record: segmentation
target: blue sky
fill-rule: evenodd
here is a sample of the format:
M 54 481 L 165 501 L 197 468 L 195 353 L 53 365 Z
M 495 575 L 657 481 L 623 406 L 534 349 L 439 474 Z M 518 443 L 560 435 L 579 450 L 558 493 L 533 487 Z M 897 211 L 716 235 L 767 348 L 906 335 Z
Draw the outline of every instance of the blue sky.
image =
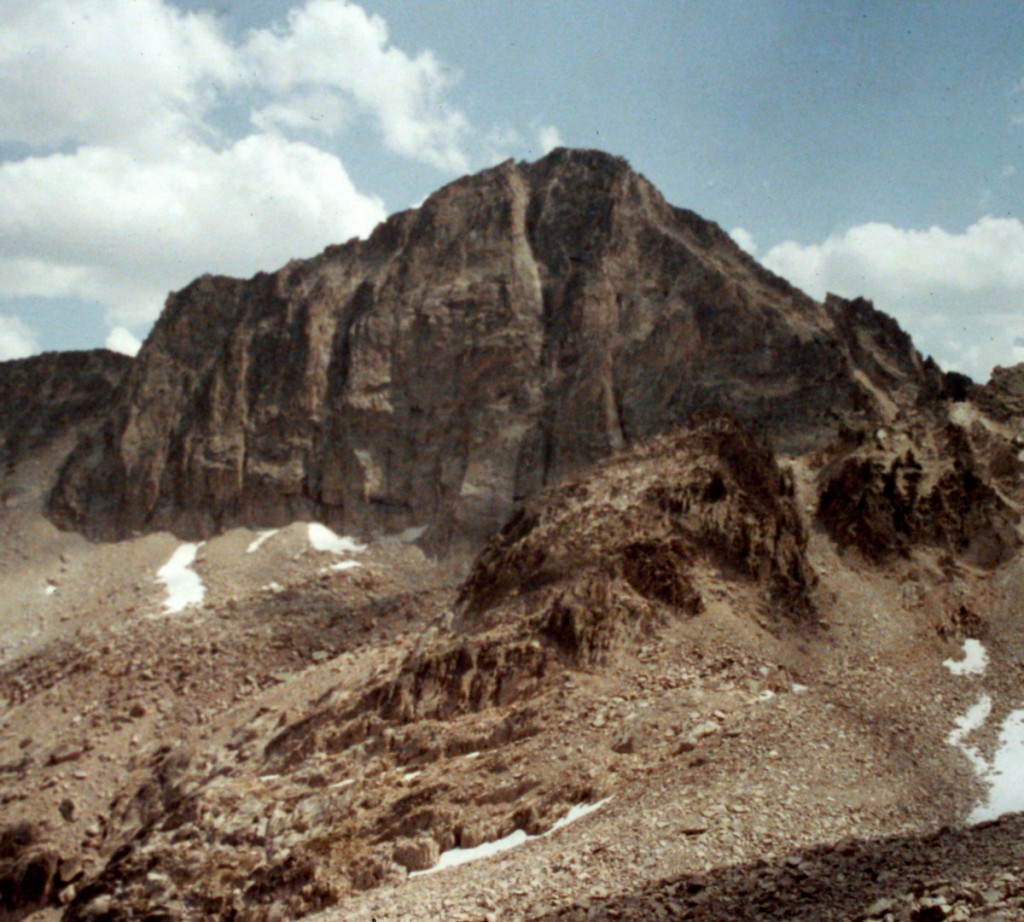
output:
M 0 298 L 0 359 L 56 348 L 137 348 L 168 294 L 204 271 L 250 276 L 370 229 L 386 214 L 413 205 L 446 181 L 509 157 L 534 160 L 555 144 L 600 148 L 625 156 L 674 202 L 716 220 L 765 263 L 819 298 L 827 291 L 867 296 L 896 317 L 940 363 L 984 379 L 993 365 L 1024 361 L 1024 5 L 1014 2 L 830 2 L 531 0 L 246 0 L 3 0 L 5 41 L 0 43 Z

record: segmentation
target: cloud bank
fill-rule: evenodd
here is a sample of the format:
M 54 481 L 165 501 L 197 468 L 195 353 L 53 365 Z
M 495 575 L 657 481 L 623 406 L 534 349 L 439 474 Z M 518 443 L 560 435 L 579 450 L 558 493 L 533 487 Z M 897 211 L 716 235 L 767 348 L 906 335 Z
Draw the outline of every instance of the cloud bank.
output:
M 113 342 L 127 351 L 159 313 L 167 293 L 206 271 L 245 276 L 318 251 L 328 244 L 367 234 L 387 213 L 379 196 L 357 189 L 332 145 L 348 132 L 370 133 L 386 150 L 450 174 L 468 169 L 471 126 L 449 95 L 456 78 L 429 50 L 410 55 L 391 44 L 385 22 L 346 0 L 311 0 L 291 10 L 284 22 L 232 40 L 212 15 L 183 12 L 165 0 L 8 0 L 0 49 L 0 138 L 19 154 L 0 163 L 0 311 L 13 312 L 10 298 L 38 297 L 97 301 L 105 307 Z M 0 330 L 5 358 L 39 346 L 24 321 L 7 316 Z
M 31 329 L 18 318 L 12 316 L 0 315 L 0 361 L 5 361 L 27 357 L 39 351 L 38 343 Z
M 786 241 L 760 253 L 752 236 L 741 227 L 731 232 L 734 239 L 769 268 L 818 299 L 830 291 L 846 297 L 865 296 L 907 328 L 921 352 L 933 355 L 944 368 L 964 371 L 979 380 L 987 380 L 991 367 L 1024 361 L 1024 350 L 1018 344 L 1024 336 L 1024 224 L 1020 220 L 985 216 L 958 234 L 936 227 L 925 230 L 901 229 L 885 223 L 864 223 L 815 245 Z

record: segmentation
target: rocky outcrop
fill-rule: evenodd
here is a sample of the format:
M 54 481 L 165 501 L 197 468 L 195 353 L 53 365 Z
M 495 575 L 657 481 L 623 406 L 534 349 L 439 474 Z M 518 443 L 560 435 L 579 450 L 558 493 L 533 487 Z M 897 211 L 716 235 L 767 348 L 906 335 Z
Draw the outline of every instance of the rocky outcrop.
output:
M 60 884 L 59 858 L 52 850 L 39 845 L 40 834 L 38 828 L 32 824 L 24 822 L 5 826 L 0 831 L 0 919 L 14 922 L 55 901 L 56 894 Z
M 0 363 L 0 466 L 10 467 L 28 452 L 38 448 L 63 435 L 74 435 L 96 427 L 108 411 L 114 394 L 132 363 L 128 357 L 106 350 L 48 353 L 30 358 Z
M 989 382 L 983 386 L 974 388 L 972 398 L 985 412 L 998 419 L 1006 420 L 1024 417 L 1024 363 L 1006 368 L 999 366 L 993 369 Z
M 101 432 L 83 442 L 69 460 L 49 502 L 55 521 L 105 539 L 163 527 L 194 538 L 237 523 L 270 525 L 304 517 L 377 533 L 429 525 L 425 540 L 437 551 L 474 549 L 506 520 L 516 503 L 602 457 L 682 422 L 700 410 L 725 408 L 771 435 L 782 448 L 800 448 L 826 441 L 842 422 L 889 417 L 934 376 L 896 325 L 862 301 L 817 303 L 752 261 L 717 225 L 671 205 L 624 161 L 601 153 L 559 149 L 535 164 L 506 163 L 440 189 L 420 208 L 393 216 L 371 235 L 247 281 L 205 276 L 170 298 Z
M 480 553 L 459 597 L 459 625 L 470 631 L 508 618 L 504 608 L 521 600 L 530 611 L 539 612 L 540 634 L 574 661 L 600 660 L 617 643 L 642 626 L 699 614 L 705 605 L 700 590 L 700 571 L 709 565 L 738 579 L 759 582 L 774 611 L 793 621 L 814 617 L 809 594 L 815 580 L 804 555 L 807 537 L 795 504 L 793 479 L 779 468 L 768 445 L 745 432 L 730 415 L 699 415 L 691 427 L 641 444 L 528 503 Z
M 828 532 L 841 548 L 853 548 L 872 561 L 881 562 L 909 554 L 918 545 L 942 549 L 983 567 L 993 568 L 1012 558 L 1020 547 L 1018 510 L 991 484 L 965 430 L 951 422 L 937 437 L 938 445 L 932 446 L 930 459 L 924 464 L 916 455 L 930 452 L 927 444 L 904 445 L 887 433 L 839 457 L 821 471 L 818 516 Z

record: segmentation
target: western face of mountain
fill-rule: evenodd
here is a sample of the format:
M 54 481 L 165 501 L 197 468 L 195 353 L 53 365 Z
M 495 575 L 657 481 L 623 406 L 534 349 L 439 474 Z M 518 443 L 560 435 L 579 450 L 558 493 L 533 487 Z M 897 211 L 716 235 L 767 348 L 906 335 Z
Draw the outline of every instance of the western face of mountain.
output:
M 55 522 L 103 539 L 168 528 L 183 537 L 204 537 L 236 524 L 278 525 L 302 517 L 373 535 L 426 526 L 425 543 L 437 552 L 472 551 L 501 526 L 518 502 L 615 451 L 688 420 L 696 411 L 726 409 L 788 451 L 826 443 L 842 426 L 887 420 L 941 384 L 938 370 L 921 359 L 899 327 L 864 301 L 814 301 L 755 263 L 717 225 L 671 205 L 623 160 L 597 152 L 560 149 L 534 164 L 506 163 L 445 186 L 419 208 L 392 216 L 365 241 L 355 240 L 247 281 L 206 276 L 170 297 L 100 432 L 82 442 L 65 465 L 48 507 Z
M 131 358 L 106 350 L 45 353 L 26 359 L 0 363 L 0 458 L 0 464 L 10 468 L 24 455 L 61 437 L 83 433 L 91 426 L 96 426 L 105 415 L 115 392 L 122 382 L 131 364 Z

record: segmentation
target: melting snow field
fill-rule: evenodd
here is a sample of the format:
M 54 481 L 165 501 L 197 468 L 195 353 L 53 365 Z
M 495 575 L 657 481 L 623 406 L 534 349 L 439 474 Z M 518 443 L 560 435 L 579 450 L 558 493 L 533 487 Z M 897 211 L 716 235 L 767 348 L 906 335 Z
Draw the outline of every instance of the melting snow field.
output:
M 983 726 L 991 715 L 992 701 L 988 694 L 981 694 L 976 703 L 962 716 L 955 719 L 956 727 L 947 737 L 947 742 L 959 748 L 970 760 L 980 779 L 989 786 L 989 792 L 984 802 L 977 805 L 968 817 L 968 822 L 974 824 L 997 818 L 1006 813 L 1024 810 L 1024 708 L 1013 711 L 1003 721 L 998 740 L 998 748 L 992 760 L 986 759 L 977 748 L 966 743 L 965 739 L 973 732 Z M 987 652 L 979 640 L 969 639 L 964 642 L 964 660 L 945 660 L 943 665 L 956 675 L 979 675 L 984 673 L 988 664 Z
M 955 675 L 979 675 L 984 673 L 988 664 L 988 655 L 982 643 L 975 639 L 966 639 L 964 643 L 964 658 L 960 660 L 944 660 L 943 665 Z
M 319 523 L 311 523 L 308 528 L 308 535 L 309 541 L 314 550 L 338 554 L 351 553 L 361 553 L 367 549 L 366 545 L 361 544 L 351 537 L 340 536 L 325 526 Z
M 427 526 L 420 526 L 418 527 L 412 527 L 408 528 L 394 536 L 400 543 L 413 543 L 420 539 L 427 530 Z
M 609 797 L 592 804 L 580 804 L 573 807 L 546 832 L 533 837 L 520 828 L 500 839 L 485 843 L 473 848 L 455 848 L 441 854 L 437 863 L 431 868 L 410 873 L 410 878 L 429 874 L 504 852 L 530 841 L 548 836 L 583 817 L 601 808 L 613 798 Z
M 977 823 L 996 818 L 1006 813 L 1024 810 L 1024 708 L 1012 712 L 1003 722 L 999 737 L 999 747 L 991 763 L 982 777 L 990 786 L 988 798 L 984 804 L 979 804 L 968 817 L 968 822 Z
M 330 566 L 328 569 L 332 571 L 342 571 L 354 569 L 362 567 L 360 562 L 353 560 L 344 560 Z
M 191 569 L 201 544 L 184 544 L 177 549 L 170 559 L 157 573 L 157 580 L 165 585 L 167 594 L 164 604 L 164 611 L 169 614 L 177 613 L 192 605 L 202 604 L 205 594 L 205 588 L 198 574 Z
M 272 529 L 259 532 L 256 537 L 249 545 L 247 549 L 247 553 L 251 554 L 256 552 L 263 544 L 279 532 L 279 529 Z
M 980 777 L 984 777 L 989 769 L 988 763 L 976 748 L 965 743 L 964 739 L 971 733 L 981 727 L 987 720 L 990 715 L 992 707 L 991 697 L 983 693 L 978 701 L 963 716 L 955 718 L 956 729 L 947 736 L 947 742 L 961 750 L 971 761 Z

